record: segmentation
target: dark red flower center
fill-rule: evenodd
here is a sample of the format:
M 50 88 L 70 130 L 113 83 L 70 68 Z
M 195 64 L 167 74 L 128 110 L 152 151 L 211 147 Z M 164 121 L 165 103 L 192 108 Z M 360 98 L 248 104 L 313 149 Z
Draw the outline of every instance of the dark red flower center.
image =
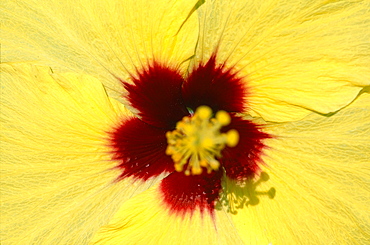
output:
M 248 94 L 246 78 L 241 77 L 232 69 L 228 69 L 216 63 L 216 56 L 212 56 L 207 63 L 198 65 L 186 78 L 176 69 L 170 66 L 156 62 L 139 70 L 137 75 L 132 77 L 132 81 L 122 81 L 123 85 L 127 91 L 127 99 L 133 108 L 137 109 L 137 117 L 128 119 L 122 122 L 112 133 L 112 146 L 114 150 L 114 158 L 121 163 L 117 166 L 122 172 L 119 178 L 132 177 L 146 181 L 163 173 L 170 174 L 160 183 L 163 201 L 173 213 L 182 214 L 198 209 L 212 212 L 222 190 L 221 179 L 225 177 L 241 181 L 251 178 L 259 171 L 262 151 L 264 147 L 263 140 L 270 136 L 261 131 L 258 125 L 238 115 L 246 109 L 246 99 Z M 211 160 L 204 171 L 198 169 L 194 170 L 194 176 L 181 169 L 191 162 L 183 162 L 181 168 L 174 159 L 178 158 L 168 153 L 169 140 L 179 140 L 183 138 L 176 136 L 177 123 L 182 120 L 191 120 L 196 110 L 203 106 L 207 106 L 214 112 L 223 111 L 229 115 L 229 121 L 220 131 L 222 135 L 233 130 L 237 130 L 239 137 L 238 144 L 232 147 L 226 145 L 220 149 L 220 153 L 213 154 L 217 167 L 213 168 Z M 173 152 L 177 154 L 182 151 L 176 148 Z

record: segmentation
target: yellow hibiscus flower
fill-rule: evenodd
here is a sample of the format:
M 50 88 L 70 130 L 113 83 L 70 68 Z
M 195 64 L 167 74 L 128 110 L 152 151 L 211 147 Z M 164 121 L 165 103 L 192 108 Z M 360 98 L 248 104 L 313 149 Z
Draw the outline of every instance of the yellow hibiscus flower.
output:
M 1 15 L 3 20 L 1 120 L 1 244 L 310 244 L 366 244 L 370 238 L 370 219 L 367 208 L 369 202 L 370 60 L 370 3 L 366 1 L 205 1 L 55 1 L 20 0 L 3 2 Z

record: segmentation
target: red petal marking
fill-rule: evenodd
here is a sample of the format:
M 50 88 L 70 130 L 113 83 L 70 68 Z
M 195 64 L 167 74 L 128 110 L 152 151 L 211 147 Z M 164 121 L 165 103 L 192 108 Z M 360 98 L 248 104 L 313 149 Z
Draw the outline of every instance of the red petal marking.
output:
M 232 70 L 216 64 L 216 57 L 212 56 L 206 64 L 202 64 L 193 71 L 185 82 L 177 70 L 155 63 L 138 73 L 137 77 L 133 77 L 133 84 L 122 82 L 128 92 L 127 97 L 133 107 L 137 109 L 142 120 L 135 118 L 125 121 L 112 133 L 112 144 L 114 151 L 114 158 L 121 161 L 117 167 L 123 170 L 119 178 L 132 176 L 144 180 L 157 176 L 164 172 L 172 173 L 161 182 L 160 188 L 164 203 L 172 213 L 183 215 L 188 212 L 192 213 L 198 209 L 202 212 L 206 210 L 212 214 L 221 191 L 221 179 L 224 173 L 230 178 L 238 180 L 244 180 L 253 176 L 258 172 L 262 153 L 264 147 L 263 140 L 271 136 L 262 132 L 257 125 L 252 122 L 233 115 L 231 124 L 223 128 L 225 132 L 231 129 L 235 129 L 239 132 L 240 138 L 238 145 L 232 148 L 227 147 L 222 151 L 221 166 L 220 170 L 207 174 L 205 170 L 201 175 L 187 176 L 182 172 L 175 172 L 172 158 L 166 155 L 167 141 L 165 134 L 167 130 L 172 130 L 178 121 L 189 114 L 186 107 L 190 107 L 195 111 L 198 106 L 205 105 L 210 106 L 214 112 L 221 110 L 232 112 L 242 112 L 245 108 L 244 101 L 246 94 L 246 89 L 243 80 Z
M 134 84 L 130 84 L 126 82 L 122 81 L 124 86 L 128 92 L 128 96 L 127 97 L 132 106 L 140 112 L 138 114 L 143 121 L 153 126 L 169 129 L 173 128 L 176 124 L 176 123 L 189 114 L 181 96 L 181 87 L 184 80 L 178 71 L 158 63 L 153 63 L 153 64 L 139 72 L 137 76 L 132 78 Z
M 226 173 L 227 177 L 238 180 L 246 180 L 246 179 L 254 176 L 259 170 L 259 164 L 261 164 L 261 159 L 262 151 L 266 145 L 262 144 L 264 139 L 270 138 L 270 136 L 259 129 L 257 125 L 252 122 L 233 115 L 232 116 L 232 122 L 226 127 L 222 130 L 226 132 L 231 129 L 236 129 L 239 134 L 239 143 L 234 147 L 226 147 L 222 152 L 222 157 L 220 161 Z
M 202 105 L 206 105 L 212 108 L 214 112 L 221 110 L 224 110 L 230 112 L 242 112 L 245 108 L 244 101 L 246 94 L 246 89 L 242 80 L 239 76 L 231 70 L 223 67 L 225 66 L 216 64 L 216 57 L 212 56 L 208 62 L 204 65 L 202 64 L 193 71 L 183 85 L 182 95 L 184 99 L 186 106 L 192 108 L 193 110 Z
M 112 134 L 112 145 L 114 149 L 114 159 L 119 160 L 121 163 L 116 167 L 122 169 L 122 173 L 119 177 L 119 179 L 126 177 L 133 176 L 141 179 L 146 180 L 152 177 L 157 176 L 164 172 L 174 172 L 174 164 L 170 156 L 166 155 L 165 152 L 167 145 L 167 140 L 165 135 L 166 130 L 153 127 L 136 118 L 132 118 L 122 123 Z
M 198 209 L 203 213 L 206 209 L 212 214 L 214 210 L 215 204 L 219 196 L 221 189 L 222 189 L 221 184 L 222 171 L 214 171 L 209 174 L 205 171 L 200 175 L 193 175 L 187 176 L 182 172 L 175 172 L 162 180 L 160 187 L 163 197 L 164 203 L 170 211 L 172 213 L 179 215 L 183 215 L 188 212 L 191 213 Z

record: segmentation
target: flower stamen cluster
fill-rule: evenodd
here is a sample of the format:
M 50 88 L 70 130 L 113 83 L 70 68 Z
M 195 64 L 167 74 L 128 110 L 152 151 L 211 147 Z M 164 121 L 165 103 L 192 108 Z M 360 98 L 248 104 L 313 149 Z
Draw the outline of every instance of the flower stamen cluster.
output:
M 230 124 L 231 118 L 227 112 L 221 110 L 216 113 L 214 118 L 211 107 L 205 106 L 199 106 L 193 116 L 187 116 L 177 123 L 175 130 L 167 132 L 166 134 L 168 145 L 166 150 L 166 154 L 171 156 L 174 162 L 175 170 L 179 172 L 183 171 L 186 164 L 185 175 L 198 175 L 203 172 L 202 168 L 206 168 L 208 173 L 210 173 L 214 170 L 217 171 L 221 165 L 217 158 L 221 158 L 221 152 L 226 146 L 233 147 L 237 145 L 239 141 L 239 133 L 234 128 L 225 133 L 220 132 L 221 128 Z

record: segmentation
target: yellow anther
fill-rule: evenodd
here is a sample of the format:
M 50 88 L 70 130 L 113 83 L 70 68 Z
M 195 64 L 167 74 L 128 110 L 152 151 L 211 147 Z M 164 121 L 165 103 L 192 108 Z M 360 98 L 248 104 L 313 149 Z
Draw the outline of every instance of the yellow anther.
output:
M 171 156 L 172 154 L 172 158 L 175 162 L 179 162 L 182 158 L 183 157 L 182 154 L 177 152 L 178 153 L 172 153 Z
M 238 131 L 234 130 L 236 129 L 233 129 L 229 130 L 226 134 L 227 139 L 226 144 L 230 147 L 234 147 L 238 144 L 239 140 L 239 135 Z
M 166 154 L 168 155 L 172 155 L 174 152 L 171 147 L 167 147 L 166 150 Z
M 210 165 L 212 169 L 217 170 L 218 170 L 218 169 L 220 165 L 219 161 L 218 161 L 214 159 L 213 158 L 210 162 L 209 160 L 209 165 Z
M 203 167 L 207 167 L 208 166 L 208 162 L 206 160 L 202 160 L 201 162 L 200 160 L 200 166 Z
M 183 169 L 183 165 L 176 163 L 175 163 L 174 167 L 175 165 L 175 169 L 177 172 L 181 172 Z
M 216 114 L 216 118 L 218 121 L 222 126 L 226 126 L 226 125 L 230 124 L 231 119 L 228 113 L 224 111 L 218 111 Z
M 194 167 L 193 165 L 192 170 L 192 174 L 194 175 L 198 175 L 202 173 L 202 171 L 201 167 Z
M 209 119 L 211 116 L 212 115 L 212 111 L 210 107 L 206 106 L 200 106 L 196 111 L 196 115 L 201 119 Z
M 204 168 L 206 168 L 208 173 L 216 171 L 220 168 L 220 162 L 215 159 L 221 157 L 221 152 L 226 146 L 233 147 L 237 145 L 240 136 L 236 130 L 230 130 L 225 133 L 221 133 L 220 130 L 223 126 L 230 124 L 231 118 L 228 113 L 224 111 L 220 111 L 216 113 L 215 118 L 212 118 L 212 110 L 206 106 L 199 106 L 192 117 L 185 117 L 179 122 L 178 122 L 175 130 L 166 134 L 168 145 L 166 150 L 166 154 L 171 156 L 174 162 L 175 170 L 179 172 L 184 171 L 185 175 L 198 175 L 202 173 Z

